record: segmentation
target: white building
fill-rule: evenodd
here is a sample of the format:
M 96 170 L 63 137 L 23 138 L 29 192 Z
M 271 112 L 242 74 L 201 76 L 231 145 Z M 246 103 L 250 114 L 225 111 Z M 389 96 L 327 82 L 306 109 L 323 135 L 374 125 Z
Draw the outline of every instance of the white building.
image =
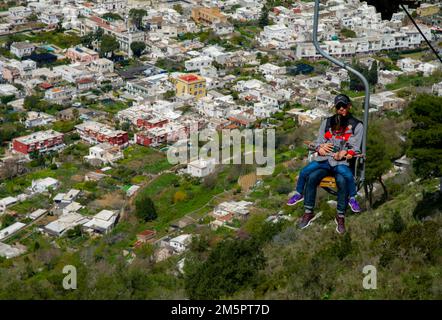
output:
M 402 71 L 407 72 L 417 72 L 419 67 L 421 63 L 420 61 L 410 58 L 405 58 L 397 61 L 397 65 Z
M 422 72 L 425 77 L 431 76 L 434 72 L 441 69 L 441 66 L 439 62 L 435 62 L 437 63 L 421 63 L 418 68 L 418 71 Z
M 225 52 L 225 50 L 223 47 L 215 46 L 207 46 L 209 47 L 205 47 L 202 51 L 204 55 L 211 58 L 215 61 L 220 64 L 225 64 L 227 61 L 232 55 L 231 53 Z
M 28 218 L 32 219 L 30 220 L 35 220 L 39 218 L 48 212 L 47 211 L 47 210 L 42 209 L 38 209 L 32 212 L 33 213 L 28 214 Z
M 57 14 L 54 12 L 49 11 L 45 11 L 41 13 L 40 18 L 41 22 L 50 26 L 57 25 L 59 22 L 60 21 Z
M 31 186 L 30 188 L 31 192 L 36 193 L 40 193 L 47 192 L 51 189 L 57 189 L 59 186 L 59 182 L 58 180 L 51 177 L 46 177 L 48 178 L 44 178 L 36 180 L 32 180 Z
M 124 13 L 126 8 L 128 4 L 128 0 L 97 0 L 97 4 L 98 8 L 103 9 L 109 12 L 120 12 Z
M 273 114 L 279 111 L 279 108 L 272 106 L 266 103 L 260 102 L 256 103 L 255 103 L 253 108 L 254 116 L 256 116 L 258 118 L 268 118 Z
M 232 34 L 234 31 L 234 27 L 232 24 L 228 23 L 217 23 L 213 25 L 213 28 L 216 34 L 220 36 L 223 36 Z
M 71 203 L 78 197 L 81 192 L 80 190 L 76 189 L 71 189 L 66 193 L 59 193 L 54 197 L 53 201 L 56 203 Z
M 438 96 L 442 96 L 442 82 L 441 82 L 437 84 L 435 84 L 433 85 L 432 90 L 434 94 Z
M 243 220 L 248 217 L 250 211 L 249 207 L 254 203 L 247 201 L 241 200 L 243 201 L 233 201 L 223 202 L 216 206 L 211 215 L 217 219 L 224 217 L 230 214 L 234 215 L 232 216 Z
M 191 243 L 192 235 L 188 234 L 184 234 L 170 240 L 169 243 L 169 244 L 176 252 L 180 253 L 185 251 L 190 243 Z
M 30 128 L 40 126 L 45 126 L 56 121 L 55 117 L 51 115 L 42 112 L 28 111 L 26 119 L 24 123 L 26 128 Z
M 3 213 L 6 209 L 7 207 L 12 205 L 18 202 L 19 200 L 15 197 L 8 196 L 8 197 L 1 199 L 0 200 L 0 213 Z
M 10 48 L 10 52 L 15 55 L 19 58 L 23 58 L 24 56 L 28 56 L 32 54 L 36 47 L 32 43 L 26 42 L 15 42 L 13 43 L 12 43 Z
M 0 96 L 16 96 L 19 94 L 19 90 L 14 86 L 10 84 L 0 84 Z
M 90 220 L 79 213 L 73 212 L 68 212 L 62 214 L 58 219 L 50 223 L 41 229 L 42 231 L 50 235 L 57 236 L 61 236 L 65 234 L 68 230 L 72 229 L 78 225 L 82 225 L 88 222 Z
M 185 61 L 185 65 L 186 71 L 198 71 L 202 68 L 210 66 L 213 60 L 212 58 L 205 56 L 201 56 L 203 57 L 198 57 Z
M 57 88 L 52 88 L 46 91 L 45 92 L 44 99 L 51 102 L 59 104 L 63 104 L 67 102 L 71 101 L 72 98 L 76 91 L 75 88 L 69 87 L 55 87 Z
M 76 65 L 62 65 L 54 67 L 53 68 L 53 72 L 56 74 L 60 75 L 62 79 L 70 83 L 75 83 L 79 80 L 85 78 L 90 78 L 93 76 L 90 72 L 85 69 L 81 69 Z
M 114 72 L 114 63 L 108 59 L 104 58 L 99 58 L 101 59 L 94 60 L 89 67 L 91 71 L 103 74 L 110 73 Z
M 311 110 L 306 110 L 298 108 L 294 108 L 294 109 L 288 111 L 287 113 L 297 117 L 300 126 L 308 125 L 314 123 L 318 123 L 323 119 L 330 115 L 323 110 L 318 108 Z
M 0 241 L 6 238 L 11 235 L 15 234 L 16 233 L 26 226 L 26 224 L 19 222 L 15 222 L 15 223 L 1 230 L 0 231 Z
M 267 63 L 260 66 L 259 69 L 260 72 L 265 75 L 281 75 L 286 73 L 286 68 L 277 66 L 270 63 Z
M 378 74 L 378 83 L 385 86 L 386 85 L 395 82 L 399 75 L 403 74 L 403 72 L 394 70 L 393 71 L 385 70 L 380 70 Z
M 280 49 L 287 49 L 291 47 L 294 43 L 293 37 L 293 33 L 287 26 L 283 25 L 272 25 L 268 26 L 265 26 L 263 30 L 260 35 L 262 45 L 272 45 Z
M 119 146 L 112 145 L 108 143 L 100 143 L 100 144 L 93 146 L 89 148 L 89 155 L 85 156 L 85 160 L 89 162 L 100 162 L 100 164 L 112 164 L 119 160 L 124 158 L 124 155 Z
M 90 232 L 96 232 L 102 234 L 106 234 L 110 232 L 116 223 L 119 216 L 118 211 L 102 210 L 97 214 L 89 221 L 84 224 L 83 228 Z
M 215 167 L 215 160 L 213 159 L 198 159 L 189 163 L 187 169 L 187 173 L 195 177 L 204 177 L 208 175 L 214 171 Z

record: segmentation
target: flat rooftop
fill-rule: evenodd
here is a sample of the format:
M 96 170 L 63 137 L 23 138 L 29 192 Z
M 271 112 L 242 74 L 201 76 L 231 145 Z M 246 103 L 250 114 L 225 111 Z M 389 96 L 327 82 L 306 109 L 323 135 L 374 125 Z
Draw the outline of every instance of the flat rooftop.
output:
M 25 136 L 14 139 L 21 143 L 26 144 L 32 144 L 38 142 L 56 138 L 63 137 L 63 134 L 53 130 L 49 130 L 45 131 L 41 131 Z

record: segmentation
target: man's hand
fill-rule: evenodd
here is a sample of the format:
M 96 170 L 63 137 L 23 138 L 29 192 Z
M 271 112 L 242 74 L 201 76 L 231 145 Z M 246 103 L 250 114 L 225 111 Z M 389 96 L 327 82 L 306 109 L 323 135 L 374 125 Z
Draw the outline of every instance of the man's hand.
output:
M 321 144 L 318 151 L 319 155 L 324 156 L 333 151 L 333 145 L 330 143 L 324 143 L 326 144 Z
M 334 159 L 338 161 L 342 160 L 345 156 L 346 158 L 347 152 L 348 151 L 343 150 L 339 152 L 338 152 L 334 155 Z

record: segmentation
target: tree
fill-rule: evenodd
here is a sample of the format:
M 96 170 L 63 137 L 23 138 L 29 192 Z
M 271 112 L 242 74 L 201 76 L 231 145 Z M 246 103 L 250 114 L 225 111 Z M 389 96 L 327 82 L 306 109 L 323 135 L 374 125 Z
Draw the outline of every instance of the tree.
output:
M 42 101 L 40 97 L 35 95 L 31 95 L 25 97 L 23 105 L 26 110 L 36 110 L 43 111 L 42 108 Z
M 184 12 L 183 8 L 181 4 L 175 4 L 174 6 L 173 4 L 173 9 L 177 12 L 182 15 Z
M 92 46 L 94 39 L 94 34 L 91 32 L 90 32 L 82 36 L 80 40 L 82 45 L 89 48 L 92 48 Z
M 72 112 L 74 119 L 74 120 L 78 120 L 79 116 L 79 111 L 76 107 L 75 110 L 74 108 Z
M 136 57 L 140 57 L 142 53 L 145 49 L 146 48 L 146 44 L 143 42 L 132 42 L 130 46 L 131 49 L 133 53 Z
M 166 91 L 163 95 L 164 99 L 166 99 L 167 100 L 172 98 L 176 96 L 176 94 L 175 90 L 170 90 Z
M 92 48 L 94 43 L 99 42 L 100 42 L 104 34 L 104 32 L 102 28 L 98 28 L 95 32 L 90 32 L 83 36 L 80 41 L 85 46 L 89 48 Z
M 27 20 L 31 22 L 35 22 L 39 19 L 38 18 L 37 14 L 33 13 L 27 17 Z
M 402 218 L 399 212 L 400 211 L 394 211 L 392 219 L 392 222 L 390 226 L 390 230 L 396 233 L 400 233 L 406 229 L 406 224 Z
M 9 50 L 10 50 L 10 46 L 15 42 L 20 42 L 21 40 L 21 38 L 16 34 L 9 34 L 6 38 L 5 47 Z
M 81 227 L 82 226 L 78 225 L 73 228 L 68 230 L 66 234 L 67 238 L 71 239 L 75 239 L 82 236 L 82 232 Z
M 15 218 L 12 216 L 8 214 L 4 214 L 1 220 L 1 227 L 4 228 L 5 228 L 11 225 L 15 222 Z
M 104 34 L 104 30 L 103 29 L 99 27 L 93 34 L 95 40 L 101 41 L 102 38 Z
M 440 177 L 440 190 L 442 193 L 442 150 L 440 147 L 442 144 L 442 97 L 425 94 L 417 95 L 415 100 L 411 102 L 408 110 L 408 114 L 414 125 L 409 132 L 408 137 L 411 143 L 410 147 L 407 153 L 413 160 L 413 167 L 417 175 L 425 179 L 436 177 Z
M 148 195 L 144 193 L 140 193 L 137 197 L 135 201 L 135 206 L 136 208 L 135 213 L 138 218 L 144 221 L 151 221 L 157 218 L 157 214 L 155 206 L 152 200 Z
M 343 28 L 341 31 L 341 33 L 344 37 L 349 38 L 355 38 L 357 37 L 356 33 L 352 30 L 347 28 Z
M 187 194 L 183 191 L 180 190 L 176 192 L 173 197 L 173 203 L 175 203 L 183 201 L 187 198 Z
M 376 65 L 373 63 L 372 69 L 369 70 L 368 67 L 366 67 L 362 65 L 358 62 L 354 62 L 353 64 L 353 68 L 363 74 L 369 83 L 369 84 L 374 85 L 377 83 L 377 62 Z M 363 91 L 364 87 L 362 82 L 357 76 L 352 73 L 349 73 L 350 81 L 350 82 L 349 86 L 350 90 L 359 91 Z M 376 71 L 373 68 L 375 65 Z M 372 74 L 369 73 L 372 72 Z
M 387 199 L 388 193 L 382 178 L 382 175 L 388 171 L 392 167 L 391 154 L 387 147 L 386 140 L 381 127 L 378 123 L 375 123 L 370 125 L 368 132 L 367 143 L 367 150 L 365 170 L 366 172 L 366 181 L 368 189 L 366 192 L 369 200 L 370 208 L 373 203 L 373 196 L 372 198 L 374 184 L 376 181 L 380 183 L 384 191 L 384 198 Z
M 373 61 L 372 65 L 368 73 L 368 79 L 367 77 L 368 82 L 372 85 L 376 85 L 378 82 L 378 64 L 376 60 L 374 61 Z
M 125 131 L 129 131 L 130 129 L 130 127 L 131 123 L 127 121 L 123 122 L 121 126 L 121 130 Z
M 102 56 L 107 56 L 110 52 L 111 54 L 112 58 L 113 57 L 114 51 L 118 49 L 119 48 L 119 44 L 114 36 L 107 35 L 103 35 L 102 39 L 101 40 L 100 52 Z
M 105 13 L 102 17 L 104 19 L 109 21 L 120 20 L 124 20 L 119 14 L 110 12 Z
M 14 94 L 12 95 L 2 96 L 1 95 L 0 100 L 2 104 L 6 104 L 16 99 L 15 95 Z
M 142 28 L 142 23 L 143 17 L 147 15 L 147 14 L 146 10 L 142 9 L 136 9 L 134 8 L 129 11 L 129 16 L 132 22 L 136 27 L 136 28 L 141 30 Z
M 350 72 L 349 75 L 350 81 L 349 86 L 350 90 L 359 91 L 365 90 L 363 84 L 357 76 Z M 364 74 L 364 70 L 361 64 L 357 63 L 353 63 L 352 67 L 356 70 Z
M 249 285 L 256 281 L 258 270 L 264 267 L 265 259 L 262 251 L 257 241 L 248 240 L 240 241 L 226 240 L 217 245 L 210 253 L 206 261 L 202 262 L 198 259 L 191 260 L 190 263 L 185 265 L 185 285 L 187 293 L 190 299 L 217 299 L 231 295 L 241 288 Z
M 259 25 L 262 29 L 263 28 L 268 25 L 269 25 L 269 10 L 268 10 L 265 5 L 262 9 L 260 18 L 259 19 Z
M 267 54 L 265 55 L 260 54 L 262 55 L 258 57 L 257 55 L 257 58 L 260 62 L 261 65 L 264 64 L 268 63 L 270 60 L 269 56 Z

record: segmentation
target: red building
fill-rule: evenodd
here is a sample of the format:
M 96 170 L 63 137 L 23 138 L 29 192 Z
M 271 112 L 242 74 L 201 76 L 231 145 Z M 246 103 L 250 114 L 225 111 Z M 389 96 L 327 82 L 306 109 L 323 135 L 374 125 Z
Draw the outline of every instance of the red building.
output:
M 75 127 L 81 138 L 87 142 L 94 144 L 106 142 L 113 145 L 117 145 L 123 147 L 128 146 L 129 142 L 128 133 L 124 131 L 120 130 L 115 130 L 101 123 L 93 121 L 87 121 L 80 124 Z
M 54 151 L 59 150 L 64 147 L 63 134 L 52 130 L 43 131 L 37 132 L 27 136 L 20 137 L 13 139 L 12 144 L 12 149 L 16 151 L 24 154 L 28 154 L 35 151 L 42 152 Z
M 140 127 L 147 129 L 158 127 L 162 127 L 168 123 L 168 120 L 166 119 L 160 118 L 156 118 L 144 119 L 141 118 L 137 119 L 137 127 L 142 128 Z
M 156 146 L 165 143 L 167 143 L 168 139 L 168 132 L 165 130 L 148 130 L 144 132 L 140 132 L 136 134 L 136 143 L 145 146 Z
M 179 138 L 187 135 L 185 126 L 181 124 L 170 123 L 161 127 L 154 127 L 143 131 L 136 134 L 135 139 L 136 143 L 145 146 L 156 146 L 167 143 L 178 141 Z

